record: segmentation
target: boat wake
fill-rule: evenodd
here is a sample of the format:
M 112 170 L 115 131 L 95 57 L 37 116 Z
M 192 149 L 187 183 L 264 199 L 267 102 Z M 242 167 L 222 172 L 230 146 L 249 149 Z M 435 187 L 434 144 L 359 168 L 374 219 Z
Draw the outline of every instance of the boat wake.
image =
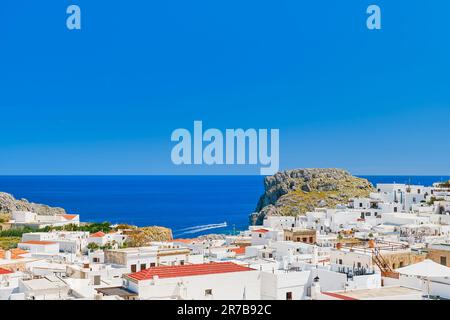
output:
M 212 224 L 202 225 L 190 227 L 185 228 L 177 230 L 176 234 L 180 235 L 187 234 L 192 234 L 208 230 L 213 229 L 228 227 L 226 222 L 222 222 L 224 223 Z

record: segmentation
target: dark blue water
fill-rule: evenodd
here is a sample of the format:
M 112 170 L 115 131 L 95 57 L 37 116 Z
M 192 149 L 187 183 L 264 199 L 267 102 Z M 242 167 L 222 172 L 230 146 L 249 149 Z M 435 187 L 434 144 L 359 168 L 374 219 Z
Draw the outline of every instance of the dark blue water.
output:
M 263 177 L 259 176 L 0 176 L 0 191 L 11 193 L 17 198 L 25 198 L 33 202 L 62 207 L 68 212 L 80 214 L 82 221 L 122 223 L 127 223 L 140 226 L 159 225 L 172 228 L 176 237 L 191 237 L 209 233 L 229 233 L 233 231 L 246 229 L 248 225 L 248 215 L 253 211 L 260 196 L 263 192 Z M 448 180 L 450 177 L 424 176 L 364 176 L 373 183 L 407 183 L 429 185 L 437 181 Z M 214 228 L 213 224 L 218 224 L 227 222 L 227 227 Z

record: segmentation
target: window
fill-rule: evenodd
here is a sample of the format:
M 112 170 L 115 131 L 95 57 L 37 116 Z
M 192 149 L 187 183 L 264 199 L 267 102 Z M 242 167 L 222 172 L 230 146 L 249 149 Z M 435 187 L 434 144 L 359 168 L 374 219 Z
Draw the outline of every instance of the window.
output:
M 313 237 L 310 237 L 309 240 L 310 243 L 313 243 L 314 242 Z
M 359 203 L 359 207 L 362 208 L 363 206 L 363 204 L 361 203 Z
M 447 260 L 445 256 L 441 256 L 440 259 L 440 264 L 446 266 L 447 264 Z
M 146 264 L 145 263 L 140 265 L 140 270 L 145 270 L 146 268 Z
M 361 268 L 361 262 L 358 262 L 357 265 L 358 268 Z
M 394 212 L 398 212 L 398 211 L 397 207 L 394 207 Z
M 303 242 L 307 242 L 307 238 L 305 237 L 303 237 L 302 240 Z
M 184 260 L 180 260 L 180 265 L 184 265 Z
M 133 273 L 137 271 L 137 267 L 136 264 L 132 264 L 131 267 L 131 272 L 133 272 Z
M 292 292 L 286 292 L 286 300 L 292 300 Z
M 259 238 L 263 237 L 262 236 L 261 232 L 259 235 Z
M 342 259 L 339 259 L 339 264 L 342 265 L 343 263 Z
M 94 257 L 93 260 L 94 263 L 96 263 L 100 262 L 100 259 L 96 257 Z
M 212 295 L 212 289 L 206 289 L 205 292 L 205 296 L 210 295 Z
M 157 265 L 154 263 L 150 263 L 150 267 L 155 267 Z

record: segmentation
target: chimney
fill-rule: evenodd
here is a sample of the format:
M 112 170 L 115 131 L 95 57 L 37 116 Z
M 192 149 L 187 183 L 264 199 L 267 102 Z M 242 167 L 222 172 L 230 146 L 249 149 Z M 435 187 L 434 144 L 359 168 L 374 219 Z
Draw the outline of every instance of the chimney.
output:
M 98 293 L 94 294 L 94 300 L 103 300 L 103 294 L 101 293 Z
M 320 287 L 319 280 L 320 280 L 318 276 L 316 276 L 313 281 L 312 285 L 311 286 L 311 299 L 314 300 L 318 300 L 319 297 L 321 293 L 321 289 Z

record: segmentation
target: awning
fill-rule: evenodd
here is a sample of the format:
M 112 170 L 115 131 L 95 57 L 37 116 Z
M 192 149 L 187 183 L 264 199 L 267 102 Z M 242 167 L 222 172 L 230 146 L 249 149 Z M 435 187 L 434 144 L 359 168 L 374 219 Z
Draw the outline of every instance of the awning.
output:
M 431 260 L 427 259 L 421 262 L 401 268 L 394 270 L 400 274 L 409 275 L 422 277 L 433 278 L 450 277 L 450 268 L 437 263 Z

